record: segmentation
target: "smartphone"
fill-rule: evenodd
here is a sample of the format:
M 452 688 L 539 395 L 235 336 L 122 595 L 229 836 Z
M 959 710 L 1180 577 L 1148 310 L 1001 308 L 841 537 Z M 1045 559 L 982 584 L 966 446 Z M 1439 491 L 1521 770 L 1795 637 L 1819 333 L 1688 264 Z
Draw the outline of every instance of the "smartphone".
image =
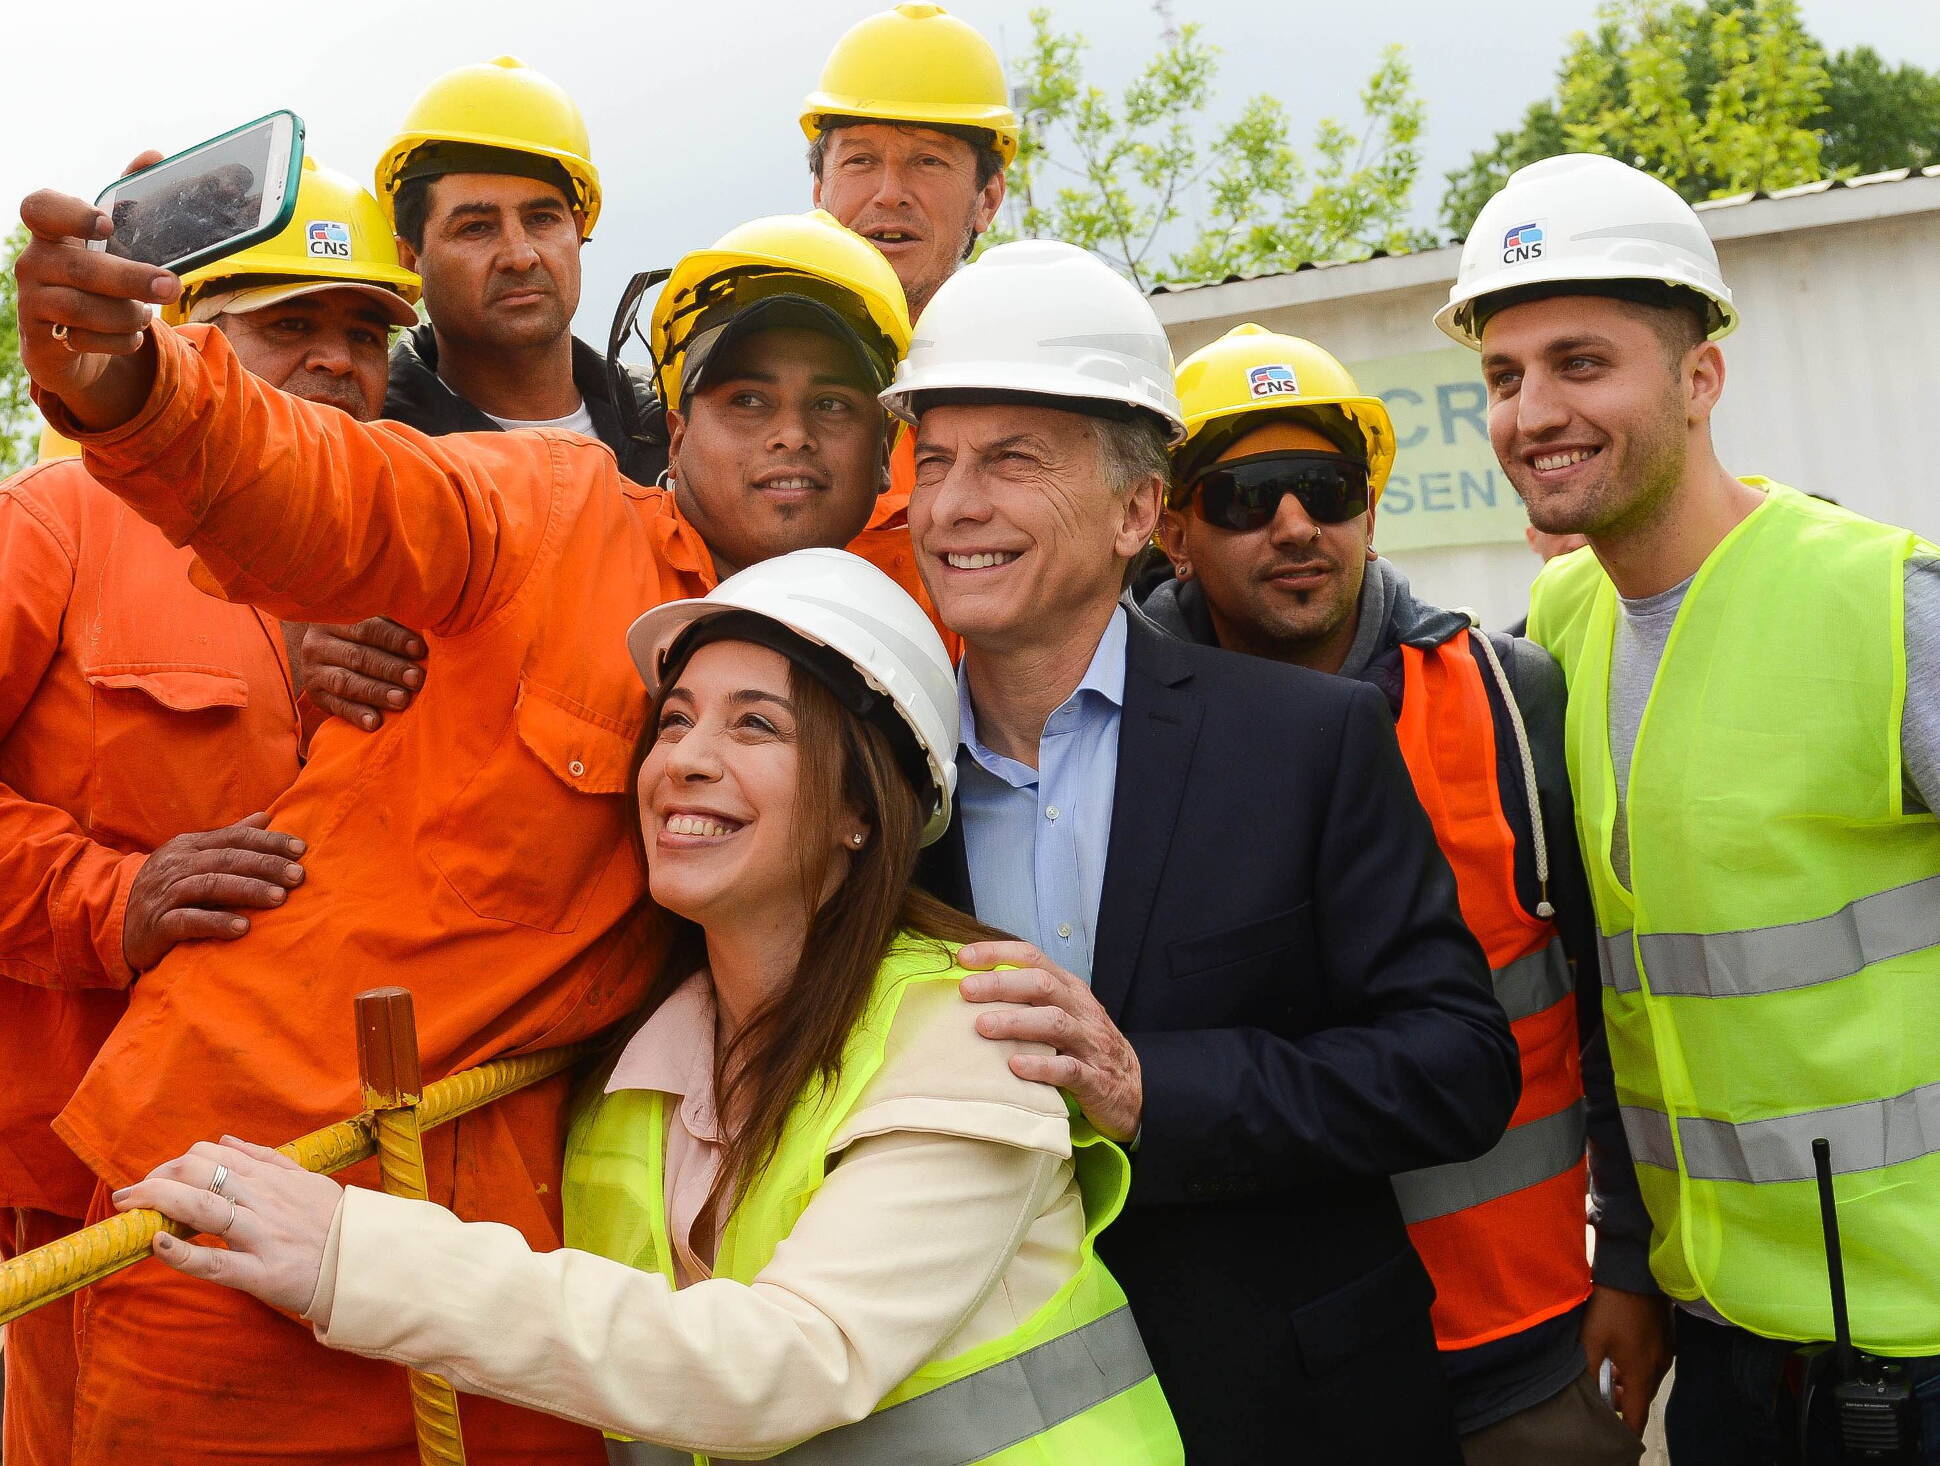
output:
M 95 204 L 112 218 L 115 232 L 105 241 L 91 241 L 89 247 L 183 274 L 277 235 L 289 222 L 295 209 L 303 155 L 304 124 L 293 112 L 277 111 L 117 180 L 99 195 Z

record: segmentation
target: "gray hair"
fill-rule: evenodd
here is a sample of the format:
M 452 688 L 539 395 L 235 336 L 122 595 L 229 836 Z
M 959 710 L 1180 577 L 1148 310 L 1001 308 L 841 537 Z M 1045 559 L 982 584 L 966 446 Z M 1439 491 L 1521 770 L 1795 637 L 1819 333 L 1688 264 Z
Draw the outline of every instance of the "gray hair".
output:
M 1127 419 L 1095 417 L 1091 419 L 1100 468 L 1109 487 L 1121 497 L 1141 483 L 1155 476 L 1160 481 L 1162 494 L 1169 477 L 1170 465 L 1167 428 L 1156 417 L 1142 411 Z

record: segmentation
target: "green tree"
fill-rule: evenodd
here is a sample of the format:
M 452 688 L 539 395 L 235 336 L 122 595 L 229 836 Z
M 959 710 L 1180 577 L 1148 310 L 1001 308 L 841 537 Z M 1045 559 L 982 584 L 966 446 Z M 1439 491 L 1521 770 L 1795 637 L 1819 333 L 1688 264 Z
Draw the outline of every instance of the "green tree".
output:
M 1926 167 L 1940 162 L 1940 75 L 1909 64 L 1890 69 L 1874 49 L 1863 46 L 1839 53 L 1828 64 L 1830 79 L 1824 98 L 1824 110 L 1813 120 L 1822 137 L 1822 164 L 1832 176 L 1850 176 L 1901 167 Z
M 40 420 L 29 396 L 29 381 L 20 357 L 16 285 L 11 264 L 27 242 L 23 226 L 0 242 L 0 477 L 4 477 L 31 462 L 36 452 Z
M 1482 203 L 1517 167 L 1567 149 L 1611 154 L 1655 174 L 1692 201 L 1747 190 L 1781 188 L 1823 176 L 1823 107 L 1831 81 L 1824 50 L 1803 24 L 1796 0 L 1617 0 L 1602 7 L 1596 29 L 1573 37 L 1552 99 L 1533 104 L 1519 129 L 1497 135 L 1494 145 L 1449 174 L 1441 221 L 1453 232 L 1464 233 Z
M 1389 48 L 1360 94 L 1362 118 L 1353 130 L 1332 119 L 1323 121 L 1306 156 L 1293 146 L 1285 107 L 1269 95 L 1248 99 L 1233 122 L 1208 134 L 1203 115 L 1213 100 L 1218 51 L 1194 24 L 1167 30 L 1157 54 L 1116 98 L 1082 77 L 1083 36 L 1055 31 L 1049 10 L 1033 10 L 1031 46 L 1018 72 L 1025 129 L 1011 179 L 1013 218 L 986 238 L 1060 238 L 1098 253 L 1138 285 L 1289 268 L 1308 261 L 1352 259 L 1421 242 L 1403 223 L 1419 165 L 1423 111 L 1400 47 Z

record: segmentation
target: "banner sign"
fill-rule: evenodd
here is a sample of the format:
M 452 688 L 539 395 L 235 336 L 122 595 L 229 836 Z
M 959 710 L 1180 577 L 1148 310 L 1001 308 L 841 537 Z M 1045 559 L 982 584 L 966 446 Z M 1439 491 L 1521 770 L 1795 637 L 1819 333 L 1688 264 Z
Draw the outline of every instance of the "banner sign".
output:
M 1375 542 L 1384 551 L 1521 541 L 1527 521 L 1520 499 L 1496 460 L 1487 433 L 1487 398 L 1476 353 L 1457 345 L 1442 349 L 1350 363 L 1350 369 L 1364 392 L 1382 397 L 1394 422 L 1399 456 L 1378 508 Z

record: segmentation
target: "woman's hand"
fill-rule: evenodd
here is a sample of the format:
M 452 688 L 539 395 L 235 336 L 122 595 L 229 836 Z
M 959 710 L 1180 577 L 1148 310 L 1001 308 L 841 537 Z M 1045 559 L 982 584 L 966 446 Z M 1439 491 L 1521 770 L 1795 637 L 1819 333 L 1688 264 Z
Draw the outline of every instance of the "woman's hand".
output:
M 343 1188 L 328 1177 L 309 1173 L 276 1151 L 226 1135 L 221 1144 L 197 1142 L 187 1154 L 157 1167 L 147 1178 L 112 1195 L 118 1211 L 147 1207 L 223 1241 L 223 1248 L 196 1245 L 160 1232 L 152 1243 L 155 1255 L 177 1271 L 244 1291 L 276 1307 L 300 1314 L 308 1308 L 317 1287 L 326 1243 Z M 209 1189 L 219 1167 L 226 1167 L 220 1194 Z

